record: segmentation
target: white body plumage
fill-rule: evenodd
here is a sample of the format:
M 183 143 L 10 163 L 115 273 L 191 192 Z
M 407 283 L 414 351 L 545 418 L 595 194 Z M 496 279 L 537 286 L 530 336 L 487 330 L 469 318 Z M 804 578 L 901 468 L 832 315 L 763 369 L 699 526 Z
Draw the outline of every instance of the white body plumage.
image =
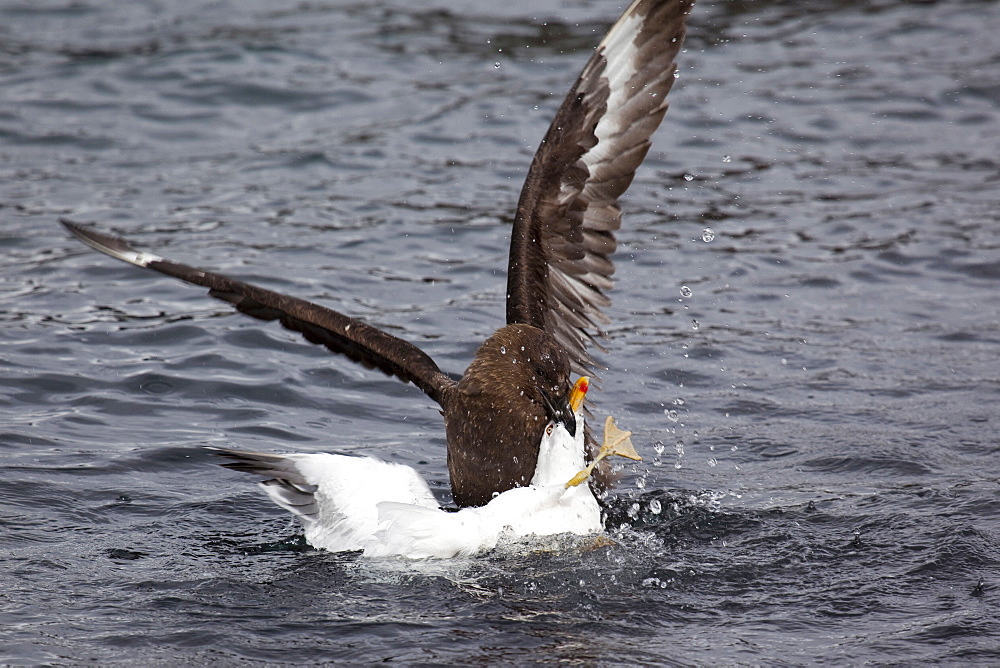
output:
M 308 543 L 315 547 L 339 552 L 360 550 L 368 557 L 446 558 L 472 555 L 494 548 L 502 535 L 519 537 L 568 533 L 584 535 L 602 531 L 600 508 L 587 483 L 569 487 L 565 483 L 584 467 L 583 416 L 578 413 L 576 435 L 571 435 L 561 423 L 550 423 L 541 442 L 535 474 L 529 486 L 504 491 L 485 506 L 449 512 L 440 509 L 424 479 L 412 468 L 367 457 L 326 454 L 289 454 L 280 456 L 221 450 L 220 454 L 255 463 L 256 472 L 276 476 L 260 484 L 274 502 L 294 513 L 301 520 Z

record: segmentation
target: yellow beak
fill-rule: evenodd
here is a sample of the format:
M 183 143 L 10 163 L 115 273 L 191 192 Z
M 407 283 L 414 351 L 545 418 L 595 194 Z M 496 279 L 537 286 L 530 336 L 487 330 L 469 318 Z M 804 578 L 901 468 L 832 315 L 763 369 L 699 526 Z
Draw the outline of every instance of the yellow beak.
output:
M 574 413 L 578 412 L 589 389 L 590 378 L 586 376 L 583 376 L 577 380 L 569 395 L 569 404 Z

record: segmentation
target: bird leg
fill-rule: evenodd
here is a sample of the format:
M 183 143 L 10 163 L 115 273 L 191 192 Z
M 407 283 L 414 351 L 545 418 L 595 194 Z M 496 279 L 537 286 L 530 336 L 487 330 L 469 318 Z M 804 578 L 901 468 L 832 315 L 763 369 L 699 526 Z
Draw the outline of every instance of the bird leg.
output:
M 641 460 L 630 439 L 631 432 L 621 430 L 615 425 L 612 417 L 608 416 L 605 421 L 604 442 L 598 454 L 588 466 L 576 474 L 571 480 L 566 483 L 566 488 L 578 485 L 588 479 L 596 465 L 603 459 L 613 454 L 635 460 Z

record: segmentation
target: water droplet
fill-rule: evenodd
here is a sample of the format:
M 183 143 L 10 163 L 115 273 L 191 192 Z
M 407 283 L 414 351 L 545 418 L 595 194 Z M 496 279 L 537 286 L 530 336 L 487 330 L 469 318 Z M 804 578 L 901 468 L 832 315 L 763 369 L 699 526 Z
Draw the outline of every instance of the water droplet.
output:
M 730 155 L 724 155 L 722 159 L 723 162 L 726 163 L 730 163 L 732 159 Z
M 168 382 L 160 380 L 154 380 L 152 381 L 140 384 L 140 390 L 148 394 L 158 395 L 162 395 L 170 393 L 174 387 Z
M 634 503 L 628 508 L 627 513 L 630 518 L 634 520 L 638 518 L 640 510 L 640 507 L 638 503 Z
M 700 327 L 700 324 L 698 320 L 692 320 L 692 329 L 697 331 Z
M 645 489 L 646 485 L 646 481 L 645 477 L 641 477 L 637 479 L 636 483 L 636 487 L 641 490 Z
M 679 421 L 679 415 L 677 411 L 673 409 L 664 409 L 664 413 L 670 421 L 675 422 Z
M 713 457 L 714 458 L 710 458 L 707 462 L 710 467 L 715 467 L 719 464 L 718 463 L 717 459 Z
M 715 240 L 715 232 L 709 226 L 703 230 L 702 235 L 702 239 L 705 243 L 709 243 Z
M 665 449 L 665 445 L 662 442 L 658 441 L 654 444 L 653 448 L 656 455 L 662 455 Z
M 658 499 L 654 499 L 649 502 L 649 509 L 652 514 L 657 515 L 661 513 L 662 509 L 661 503 Z
M 689 173 L 685 173 L 683 177 L 685 181 L 689 182 L 694 180 L 695 176 Z
M 681 286 L 679 291 L 682 298 L 689 298 L 694 294 L 690 287 L 684 285 Z
M 495 62 L 494 65 L 495 69 L 499 69 L 501 67 L 501 63 L 499 62 Z
M 501 346 L 500 349 L 501 354 L 506 354 L 506 350 L 505 346 Z

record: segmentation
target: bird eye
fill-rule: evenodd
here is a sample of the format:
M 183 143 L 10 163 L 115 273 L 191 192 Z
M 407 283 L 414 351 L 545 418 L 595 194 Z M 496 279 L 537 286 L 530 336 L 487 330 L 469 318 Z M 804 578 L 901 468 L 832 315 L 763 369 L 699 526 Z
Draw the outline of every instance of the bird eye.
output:
M 551 424 L 548 424 L 545 431 L 546 431 L 546 435 L 551 435 L 554 429 L 554 425 L 550 423 Z

